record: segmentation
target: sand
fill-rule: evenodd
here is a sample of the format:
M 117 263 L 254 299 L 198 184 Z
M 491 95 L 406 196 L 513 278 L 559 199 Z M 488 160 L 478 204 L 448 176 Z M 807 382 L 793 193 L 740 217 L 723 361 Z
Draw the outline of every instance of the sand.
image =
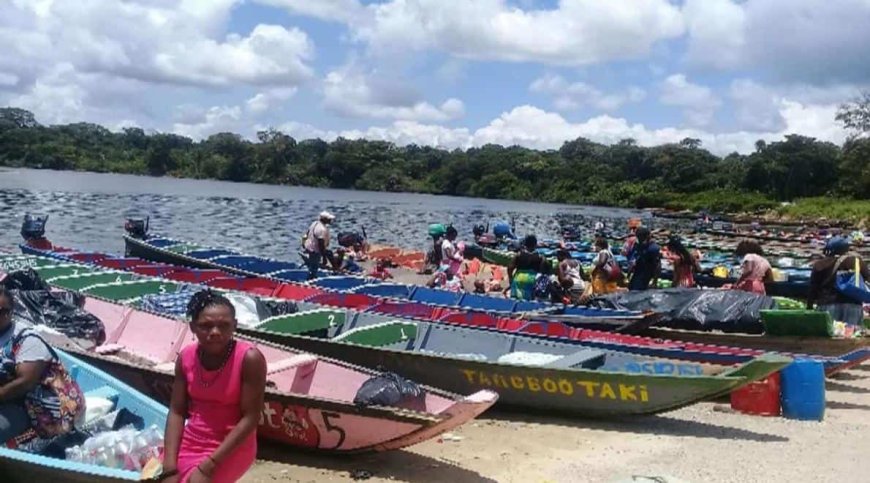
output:
M 618 482 L 636 475 L 666 477 L 671 481 L 700 482 L 870 482 L 870 364 L 843 373 L 827 383 L 827 411 L 823 422 L 806 422 L 733 413 L 727 403 L 707 402 L 661 415 L 612 421 L 570 419 L 493 411 L 438 440 L 429 441 L 403 450 L 379 454 L 352 456 L 332 456 L 305 454 L 271 446 L 263 448 L 261 458 L 243 481 L 248 483 L 282 481 L 305 482 L 352 482 L 351 472 L 363 470 L 373 475 L 366 481 L 449 482 Z

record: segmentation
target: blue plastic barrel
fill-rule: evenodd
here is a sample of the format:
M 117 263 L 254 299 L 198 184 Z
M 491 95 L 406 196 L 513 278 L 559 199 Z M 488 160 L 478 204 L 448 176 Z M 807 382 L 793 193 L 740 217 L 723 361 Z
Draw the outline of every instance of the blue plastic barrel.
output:
M 825 379 L 823 363 L 810 359 L 803 359 L 799 358 L 781 371 L 781 397 L 782 415 L 787 418 L 801 420 L 814 420 L 819 421 L 823 420 L 825 407 Z

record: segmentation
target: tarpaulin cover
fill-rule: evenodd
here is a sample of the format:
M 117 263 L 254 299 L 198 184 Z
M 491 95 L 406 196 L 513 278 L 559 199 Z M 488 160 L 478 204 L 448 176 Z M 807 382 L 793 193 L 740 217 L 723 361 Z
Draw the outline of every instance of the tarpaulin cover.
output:
M 15 319 L 34 325 L 43 325 L 56 330 L 71 338 L 89 342 L 95 346 L 105 342 L 106 336 L 104 324 L 96 317 L 80 308 L 84 301 L 83 297 L 69 292 L 51 292 L 46 285 L 32 269 L 10 273 L 3 282 L 12 294 L 15 301 Z
M 590 305 L 620 310 L 651 310 L 664 316 L 656 325 L 674 328 L 705 331 L 718 330 L 725 332 L 763 333 L 763 326 L 760 319 L 760 311 L 773 308 L 775 303 L 772 298 L 738 290 L 705 290 L 674 288 L 674 289 L 627 292 L 612 294 L 592 300 Z

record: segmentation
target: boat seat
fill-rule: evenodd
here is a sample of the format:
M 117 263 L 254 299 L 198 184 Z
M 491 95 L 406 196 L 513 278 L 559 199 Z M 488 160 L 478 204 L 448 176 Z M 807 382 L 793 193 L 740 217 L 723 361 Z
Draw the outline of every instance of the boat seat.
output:
M 175 362 L 173 361 L 171 362 L 167 362 L 159 364 L 153 366 L 153 369 L 160 372 L 174 372 L 175 368 Z
M 547 364 L 542 367 L 560 369 L 566 369 L 578 367 L 593 369 L 603 365 L 606 354 L 602 351 L 588 349 L 584 349 L 567 355 Z
M 125 346 L 121 344 L 111 343 L 107 343 L 109 344 L 104 344 L 95 348 L 95 352 L 101 355 L 110 355 L 115 354 L 119 352 L 125 348 Z
M 267 363 L 267 375 L 273 375 L 279 372 L 294 368 L 300 368 L 315 364 L 319 360 L 317 356 L 309 354 L 300 354 L 294 356 L 276 361 L 271 363 Z

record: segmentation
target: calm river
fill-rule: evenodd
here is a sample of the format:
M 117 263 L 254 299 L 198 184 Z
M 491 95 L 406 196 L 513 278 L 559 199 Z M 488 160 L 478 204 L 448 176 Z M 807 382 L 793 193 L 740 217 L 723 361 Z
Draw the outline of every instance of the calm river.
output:
M 123 253 L 123 224 L 126 216 L 151 216 L 151 231 L 203 244 L 235 248 L 245 252 L 287 259 L 295 258 L 299 238 L 320 211 L 329 210 L 337 216 L 334 232 L 365 228 L 371 241 L 409 248 L 422 248 L 426 240 L 426 230 L 429 222 L 453 223 L 459 230 L 461 238 L 470 238 L 473 224 L 515 219 L 518 234 L 536 233 L 540 237 L 555 237 L 560 232 L 556 216 L 603 218 L 620 223 L 632 216 L 642 216 L 640 212 L 630 210 L 414 194 L 368 192 L 122 175 L 0 168 L 0 248 L 14 250 L 20 239 L 19 230 L 25 213 L 50 215 L 46 234 L 54 243 L 78 248 Z

